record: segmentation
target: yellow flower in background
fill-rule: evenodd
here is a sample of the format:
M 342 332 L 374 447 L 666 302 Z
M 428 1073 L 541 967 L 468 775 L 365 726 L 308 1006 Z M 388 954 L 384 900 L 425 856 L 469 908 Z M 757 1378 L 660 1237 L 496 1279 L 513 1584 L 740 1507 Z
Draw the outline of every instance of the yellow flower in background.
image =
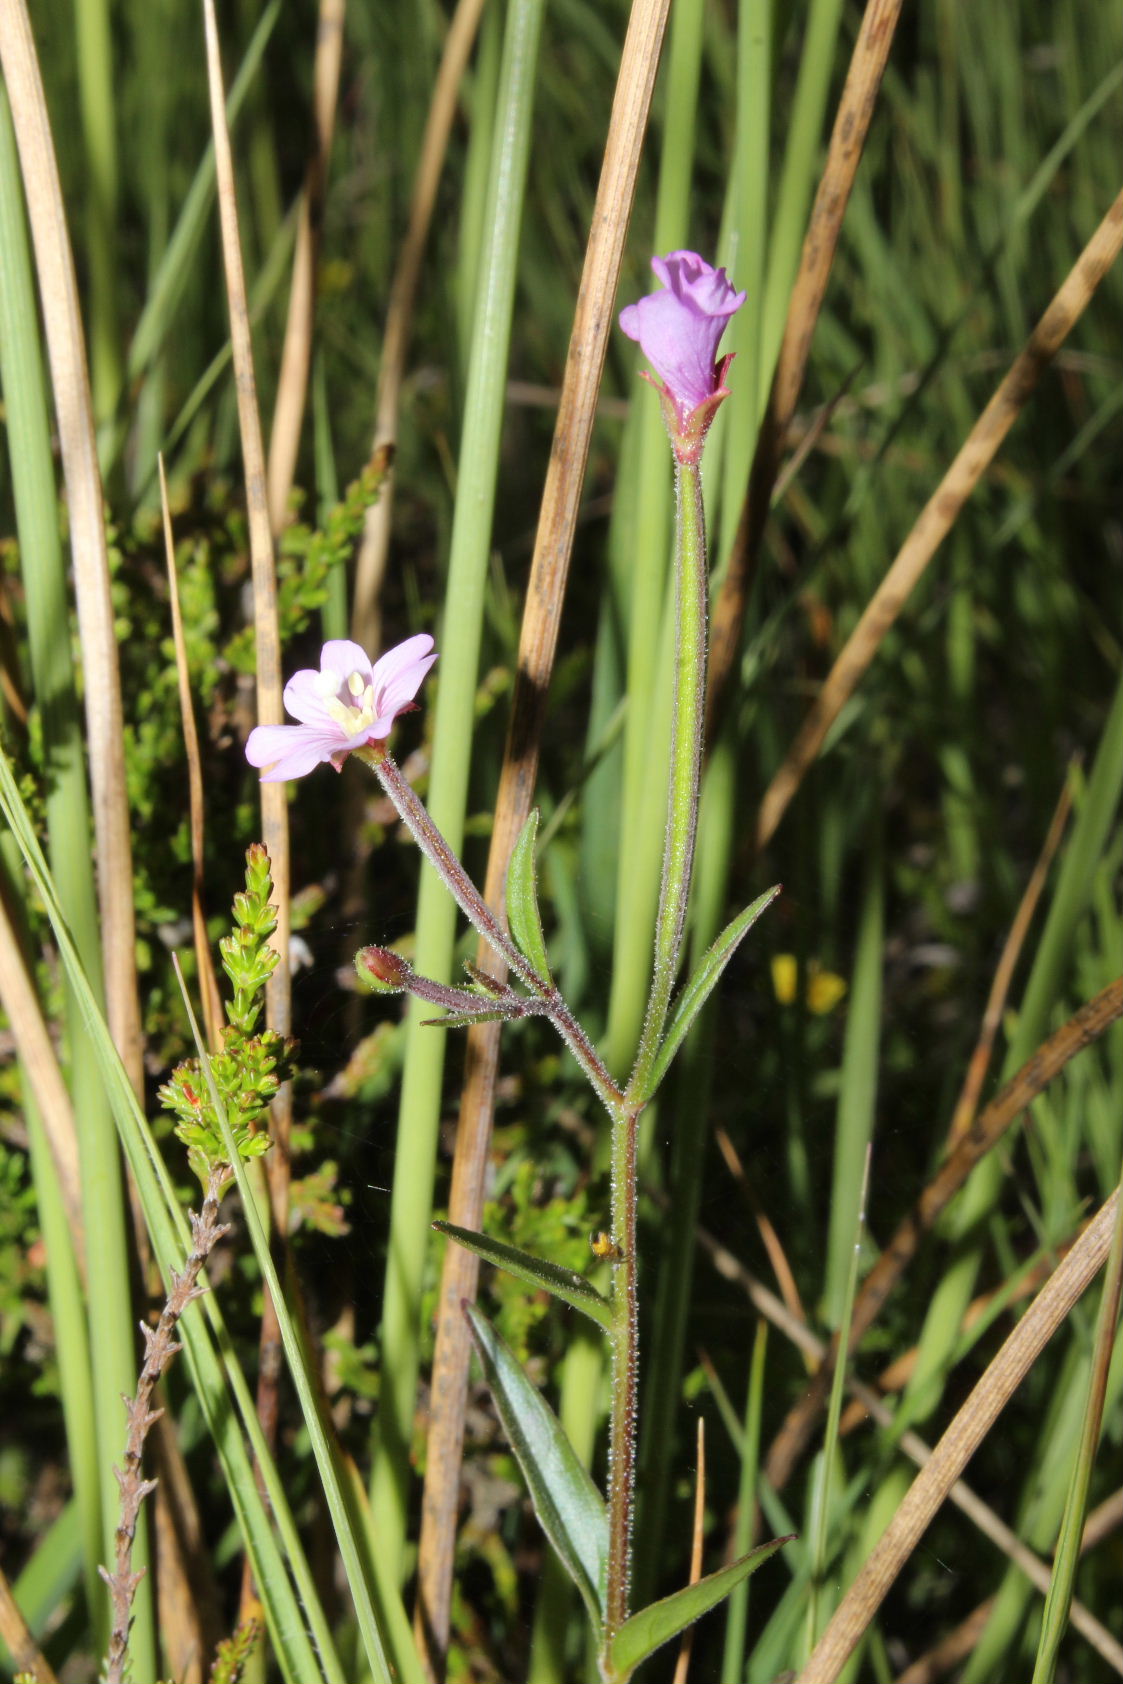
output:
M 812 958 L 807 964 L 804 977 L 804 1003 L 814 1015 L 826 1015 L 841 1001 L 847 990 L 846 980 L 837 974 L 822 968 L 818 960 Z M 796 1001 L 799 968 L 796 957 L 791 954 L 775 954 L 771 962 L 772 980 L 776 998 L 781 1004 L 790 1005 Z

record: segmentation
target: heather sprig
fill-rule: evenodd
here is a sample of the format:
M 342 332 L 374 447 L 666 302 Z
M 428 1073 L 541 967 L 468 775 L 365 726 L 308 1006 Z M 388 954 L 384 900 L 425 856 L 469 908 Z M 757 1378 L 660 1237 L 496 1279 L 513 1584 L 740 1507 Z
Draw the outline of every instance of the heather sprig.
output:
M 233 931 L 219 943 L 223 965 L 234 991 L 226 1007 L 228 1022 L 221 1046 L 210 1059 L 211 1073 L 240 1156 L 245 1160 L 261 1156 L 271 1146 L 268 1133 L 258 1128 L 283 1082 L 289 1078 L 296 1042 L 269 1030 L 255 1034 L 263 989 L 280 958 L 268 943 L 277 926 L 276 911 L 270 903 L 272 883 L 268 853 L 259 842 L 247 849 L 245 887 L 233 900 Z M 197 1058 L 180 1063 L 160 1091 L 161 1103 L 176 1117 L 176 1135 L 186 1145 L 190 1164 L 205 1186 L 216 1166 L 222 1168 L 224 1183 L 231 1174 L 222 1128 Z

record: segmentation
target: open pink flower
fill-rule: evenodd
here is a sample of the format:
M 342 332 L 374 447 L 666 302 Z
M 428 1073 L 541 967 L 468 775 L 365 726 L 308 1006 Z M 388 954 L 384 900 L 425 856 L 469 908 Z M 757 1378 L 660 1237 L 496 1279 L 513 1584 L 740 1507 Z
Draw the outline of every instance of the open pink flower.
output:
M 717 361 L 718 346 L 727 323 L 745 301 L 746 293 L 734 290 L 723 268 L 715 269 L 694 252 L 678 251 L 652 259 L 652 267 L 663 288 L 622 309 L 619 319 L 622 330 L 639 344 L 664 384 L 663 391 L 670 400 L 680 436 L 688 432 L 691 419 L 704 404 L 708 408 L 704 418 L 707 425 L 725 392 L 724 378 L 731 356 Z
M 262 783 L 300 778 L 322 762 L 330 762 L 338 771 L 349 753 L 367 743 L 386 739 L 397 716 L 408 709 L 436 658 L 431 637 L 422 633 L 403 642 L 372 663 L 360 646 L 348 640 L 331 640 L 322 647 L 320 671 L 300 670 L 287 682 L 283 697 L 286 711 L 301 723 L 294 725 L 261 725 L 252 730 L 246 744 L 246 756 L 251 765 L 264 768 Z

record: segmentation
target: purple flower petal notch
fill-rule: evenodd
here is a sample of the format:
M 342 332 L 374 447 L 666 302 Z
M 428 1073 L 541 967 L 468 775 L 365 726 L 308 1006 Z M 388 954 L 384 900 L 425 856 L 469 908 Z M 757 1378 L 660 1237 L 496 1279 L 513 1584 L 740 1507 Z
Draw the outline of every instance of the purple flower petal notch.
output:
M 300 723 L 257 726 L 248 737 L 245 753 L 250 764 L 264 769 L 261 782 L 279 782 L 304 776 L 322 762 L 330 762 L 338 772 L 349 753 L 370 743 L 386 741 L 396 717 L 412 707 L 414 698 L 437 657 L 431 636 L 419 633 L 390 650 L 373 663 L 360 646 L 348 640 L 331 640 L 323 645 L 320 670 L 303 669 L 287 682 L 283 698 L 286 711 Z
M 652 267 L 663 288 L 622 309 L 618 322 L 626 335 L 637 341 L 663 383 L 657 385 L 675 452 L 680 461 L 697 463 L 707 430 L 727 392 L 724 381 L 732 353 L 718 360 L 718 346 L 728 322 L 745 301 L 746 293 L 735 291 L 723 268 L 714 268 L 693 251 L 678 251 L 652 259 Z

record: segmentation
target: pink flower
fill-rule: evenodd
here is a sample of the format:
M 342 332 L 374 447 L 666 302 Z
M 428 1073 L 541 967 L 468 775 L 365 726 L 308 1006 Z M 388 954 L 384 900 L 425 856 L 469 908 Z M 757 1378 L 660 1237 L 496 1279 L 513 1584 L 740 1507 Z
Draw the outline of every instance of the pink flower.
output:
M 637 342 L 664 383 L 662 391 L 670 402 L 680 436 L 687 433 L 691 419 L 703 404 L 707 406 L 706 426 L 726 392 L 723 381 L 731 356 L 716 361 L 718 346 L 728 321 L 744 303 L 747 294 L 735 291 L 722 268 L 714 269 L 694 252 L 680 251 L 652 259 L 652 268 L 664 287 L 622 310 L 619 319 L 622 330 Z
M 265 768 L 261 782 L 277 782 L 302 777 L 320 763 L 330 761 L 338 771 L 349 753 L 370 742 L 387 739 L 396 716 L 409 709 L 418 690 L 436 658 L 431 637 L 423 633 L 406 640 L 373 663 L 358 645 L 348 640 L 331 640 L 322 647 L 320 672 L 309 669 L 299 671 L 287 682 L 283 698 L 286 711 L 301 723 L 294 725 L 264 725 L 254 728 L 246 742 L 246 756 L 251 765 Z

